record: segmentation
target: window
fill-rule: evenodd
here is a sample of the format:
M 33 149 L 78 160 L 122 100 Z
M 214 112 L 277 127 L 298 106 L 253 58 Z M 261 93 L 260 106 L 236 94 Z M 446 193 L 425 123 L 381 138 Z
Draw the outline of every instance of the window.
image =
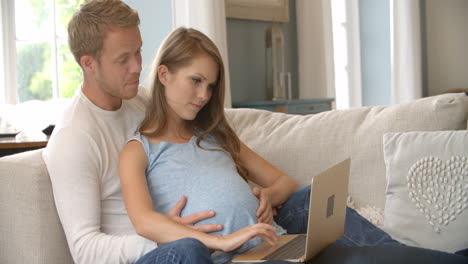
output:
M 360 48 L 359 13 L 358 7 L 359 1 L 355 0 L 335 0 L 331 1 L 332 23 L 334 59 L 335 89 L 336 98 L 335 99 L 337 109 L 345 109 L 362 106 L 362 98 Z
M 74 12 L 85 0 L 7 0 L 2 2 L 2 35 L 7 36 L 2 38 L 2 58 L 5 75 L 2 85 L 2 95 L 4 103 L 18 103 L 30 100 L 47 100 L 60 97 L 71 97 L 79 86 L 82 78 L 81 69 L 68 49 L 67 38 L 67 25 Z

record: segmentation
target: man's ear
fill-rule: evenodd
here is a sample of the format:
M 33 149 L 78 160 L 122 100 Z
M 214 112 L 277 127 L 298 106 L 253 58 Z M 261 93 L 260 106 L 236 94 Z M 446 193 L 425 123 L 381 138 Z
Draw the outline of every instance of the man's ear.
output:
M 166 86 L 168 82 L 169 75 L 170 73 L 168 67 L 164 65 L 159 65 L 157 70 L 158 78 L 163 85 Z
M 84 71 L 87 72 L 94 71 L 95 66 L 95 62 L 96 62 L 94 58 L 90 55 L 83 55 L 80 59 L 80 63 Z

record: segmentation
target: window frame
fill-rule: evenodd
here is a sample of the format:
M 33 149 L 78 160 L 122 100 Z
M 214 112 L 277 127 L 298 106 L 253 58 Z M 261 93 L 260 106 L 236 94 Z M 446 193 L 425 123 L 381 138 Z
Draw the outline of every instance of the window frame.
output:
M 15 33 L 14 0 L 4 0 L 6 1 L 1 1 L 0 6 L 1 17 L 0 21 L 1 25 L 2 36 L 0 40 L 1 52 L 0 68 L 1 74 L 0 93 L 1 91 L 0 103 L 4 104 L 7 103 L 14 104 L 17 102 L 16 81 L 16 56 Z
M 2 0 L 0 4 L 0 11 L 1 15 L 0 19 L 2 36 L 0 38 L 0 72 L 0 104 L 15 104 L 19 102 L 18 93 L 18 89 L 16 85 L 16 52 L 17 54 L 16 43 L 15 4 L 15 0 Z M 46 41 L 50 43 L 51 47 L 51 62 L 52 100 L 60 97 L 59 77 L 58 44 L 62 37 L 57 35 L 56 4 L 56 0 L 46 0 L 52 2 L 53 2 L 51 11 L 52 13 L 52 32 L 51 37 L 47 37 L 39 39 L 33 39 L 36 41 Z

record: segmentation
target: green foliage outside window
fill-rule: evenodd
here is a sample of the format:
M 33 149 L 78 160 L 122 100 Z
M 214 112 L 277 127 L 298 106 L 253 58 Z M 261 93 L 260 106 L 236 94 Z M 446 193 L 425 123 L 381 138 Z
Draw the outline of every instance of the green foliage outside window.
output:
M 53 95 L 52 90 L 53 84 L 52 79 L 53 63 L 52 48 L 53 46 L 51 42 L 30 41 L 26 42 L 17 42 L 17 55 L 16 59 L 17 79 L 16 83 L 18 92 L 19 102 L 36 99 L 39 100 L 45 100 L 52 99 Z M 60 36 L 57 40 L 57 53 L 59 88 L 59 97 L 71 98 L 78 89 L 82 79 L 82 74 L 81 69 L 70 52 L 66 40 L 66 32 L 67 25 L 73 14 L 85 0 L 55 0 L 56 14 L 56 32 Z M 28 4 L 33 15 L 33 22 L 37 28 L 49 26 L 49 20 L 52 15 L 48 4 L 51 0 L 28 0 Z

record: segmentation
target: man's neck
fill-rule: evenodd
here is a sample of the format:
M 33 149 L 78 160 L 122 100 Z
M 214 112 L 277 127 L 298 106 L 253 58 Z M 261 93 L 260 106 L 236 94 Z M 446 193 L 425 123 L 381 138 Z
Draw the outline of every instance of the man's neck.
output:
M 104 110 L 111 111 L 115 111 L 121 108 L 122 103 L 122 99 L 111 95 L 104 90 L 95 83 L 90 82 L 85 79 L 82 86 L 82 90 L 84 95 L 94 104 L 100 108 Z

